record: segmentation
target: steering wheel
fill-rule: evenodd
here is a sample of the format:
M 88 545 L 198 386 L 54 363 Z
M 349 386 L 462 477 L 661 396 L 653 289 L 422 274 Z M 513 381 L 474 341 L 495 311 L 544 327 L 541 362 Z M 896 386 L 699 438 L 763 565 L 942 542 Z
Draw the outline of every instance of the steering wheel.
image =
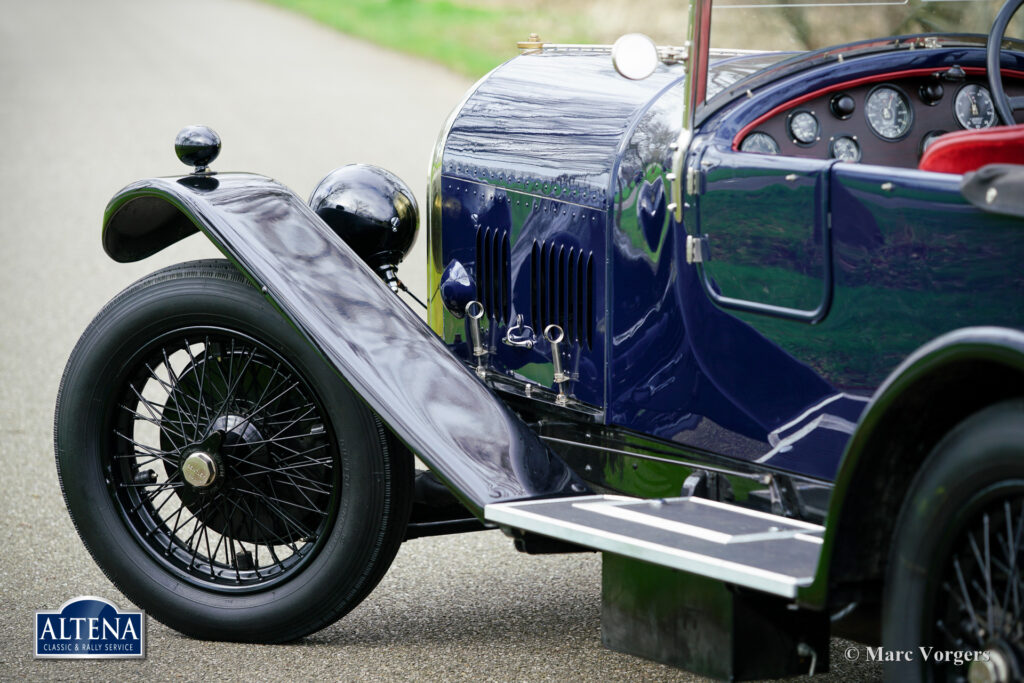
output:
M 987 76 L 994 105 L 1000 119 L 1004 125 L 1016 125 L 1013 114 L 1013 110 L 1024 109 L 1024 97 L 1016 97 L 1010 98 L 1006 93 L 1000 68 L 1000 54 L 1005 32 L 1013 16 L 1024 2 L 1024 0 L 1007 0 L 1000 10 L 988 35 L 986 51 L 986 60 Z

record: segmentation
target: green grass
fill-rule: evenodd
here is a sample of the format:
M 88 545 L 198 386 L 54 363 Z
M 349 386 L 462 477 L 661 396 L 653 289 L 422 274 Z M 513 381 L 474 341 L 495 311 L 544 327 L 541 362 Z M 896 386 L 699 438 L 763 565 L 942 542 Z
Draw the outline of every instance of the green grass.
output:
M 433 60 L 469 76 L 478 77 L 517 54 L 516 40 L 525 40 L 532 31 L 547 36 L 545 30 L 558 26 L 558 42 L 583 39 L 574 23 L 545 10 L 523 9 L 496 4 L 473 5 L 447 0 L 265 0 L 282 7 L 301 13 L 342 32 L 383 46 Z

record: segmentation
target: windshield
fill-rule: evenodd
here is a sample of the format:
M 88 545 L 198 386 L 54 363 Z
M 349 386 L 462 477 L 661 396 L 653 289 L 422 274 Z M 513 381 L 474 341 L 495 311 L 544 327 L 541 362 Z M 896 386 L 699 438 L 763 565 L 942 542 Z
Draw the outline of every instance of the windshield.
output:
M 790 0 L 714 0 L 711 25 L 711 48 L 759 50 L 811 50 L 874 38 L 921 33 L 988 33 L 1003 2 L 991 0 Z M 1023 37 L 1024 9 L 1017 16 L 1007 32 L 1007 37 Z

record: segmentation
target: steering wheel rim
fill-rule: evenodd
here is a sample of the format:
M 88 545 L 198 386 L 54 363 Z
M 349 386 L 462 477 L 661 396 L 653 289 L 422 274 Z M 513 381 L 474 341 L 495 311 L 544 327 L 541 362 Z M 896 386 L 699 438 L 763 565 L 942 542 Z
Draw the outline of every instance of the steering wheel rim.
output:
M 1016 108 L 1024 108 L 1024 98 L 1011 98 L 1006 94 L 1000 67 L 1001 45 L 1005 36 L 1005 32 L 1013 16 L 1024 3 L 1024 0 L 1007 0 L 1001 8 L 988 35 L 986 50 L 986 68 L 988 81 L 993 101 L 997 114 L 1004 125 L 1016 125 L 1013 112 Z

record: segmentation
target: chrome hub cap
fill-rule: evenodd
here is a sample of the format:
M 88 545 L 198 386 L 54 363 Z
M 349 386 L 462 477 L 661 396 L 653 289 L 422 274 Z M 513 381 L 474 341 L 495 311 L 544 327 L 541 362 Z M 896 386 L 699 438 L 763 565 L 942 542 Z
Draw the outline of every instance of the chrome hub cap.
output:
M 998 649 L 990 649 L 985 652 L 989 656 L 987 661 L 980 660 L 972 662 L 968 670 L 968 679 L 970 683 L 1007 683 L 1011 680 L 1010 665 L 1004 654 Z
M 217 480 L 218 472 L 216 463 L 212 456 L 202 451 L 196 451 L 189 455 L 182 464 L 181 468 L 182 476 L 189 485 L 198 488 L 205 488 L 210 486 Z

